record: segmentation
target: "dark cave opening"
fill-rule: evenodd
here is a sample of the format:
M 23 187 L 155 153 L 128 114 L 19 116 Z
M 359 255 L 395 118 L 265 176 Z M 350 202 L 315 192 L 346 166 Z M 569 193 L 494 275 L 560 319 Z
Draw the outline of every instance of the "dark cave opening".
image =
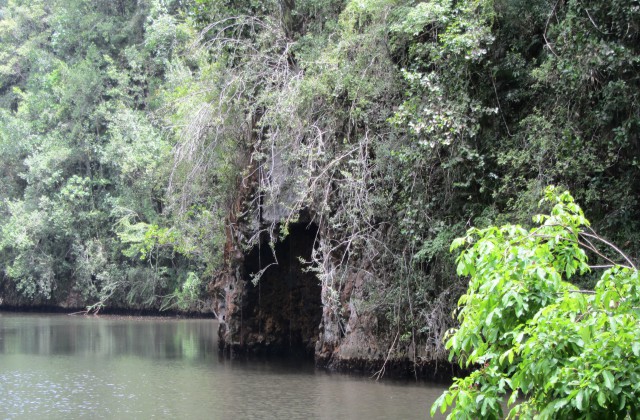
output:
M 318 229 L 315 224 L 300 223 L 289 225 L 289 233 L 285 239 L 275 244 L 275 258 L 266 238 L 246 255 L 244 261 L 244 276 L 247 283 L 246 303 L 243 305 L 245 334 L 247 349 L 254 353 L 269 355 L 281 355 L 312 356 L 318 336 L 322 312 L 320 283 L 314 272 L 308 270 L 310 265 L 303 262 L 310 261 Z M 252 282 L 252 276 L 265 268 L 267 267 L 255 286 Z

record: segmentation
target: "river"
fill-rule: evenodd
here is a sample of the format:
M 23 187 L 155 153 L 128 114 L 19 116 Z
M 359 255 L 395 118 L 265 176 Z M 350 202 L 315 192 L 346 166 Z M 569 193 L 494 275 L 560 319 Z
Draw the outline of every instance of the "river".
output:
M 176 319 L 172 318 L 94 317 L 55 315 L 0 313 L 0 419 L 140 419 L 157 418 L 214 419 L 427 419 L 429 406 L 443 391 L 442 385 L 384 380 L 377 382 L 362 376 L 331 373 L 316 369 L 308 361 L 233 361 L 220 358 L 217 351 L 217 322 L 213 320 Z

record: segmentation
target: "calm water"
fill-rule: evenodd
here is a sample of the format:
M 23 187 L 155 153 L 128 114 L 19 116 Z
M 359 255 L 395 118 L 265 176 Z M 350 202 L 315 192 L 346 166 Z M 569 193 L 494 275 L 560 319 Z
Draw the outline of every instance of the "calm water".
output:
M 327 373 L 305 363 L 231 361 L 218 358 L 215 320 L 144 319 L 108 317 L 81 317 L 62 315 L 29 315 L 0 313 L 0 419 L 82 419 L 109 418 L 125 419 L 170 418 L 193 419 L 397 419 L 428 418 L 428 408 L 442 391 L 442 386 L 387 381 L 375 382 L 367 378 Z

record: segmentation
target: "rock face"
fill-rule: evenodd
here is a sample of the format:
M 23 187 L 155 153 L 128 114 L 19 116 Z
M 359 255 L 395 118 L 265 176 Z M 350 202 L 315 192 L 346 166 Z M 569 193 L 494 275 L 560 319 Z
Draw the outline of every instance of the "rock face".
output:
M 340 371 L 357 371 L 370 374 L 380 373 L 393 376 L 419 376 L 429 378 L 449 378 L 453 372 L 448 364 L 439 365 L 425 354 L 424 347 L 400 342 L 399 337 L 385 328 L 375 315 L 357 306 L 365 299 L 366 282 L 373 274 L 366 270 L 349 273 L 339 284 L 322 280 L 322 276 L 308 264 L 314 250 L 322 241 L 322 233 L 315 224 L 306 221 L 290 225 L 288 235 L 272 249 L 268 243 L 268 235 L 264 234 L 257 246 L 243 252 L 230 242 L 228 249 L 231 263 L 218 276 L 211 289 L 215 298 L 215 309 L 220 321 L 219 342 L 221 352 L 233 358 L 255 355 L 290 355 L 314 357 L 317 366 Z M 262 274 L 254 284 L 257 274 Z
M 302 169 L 280 159 L 281 152 L 272 155 L 269 179 L 248 156 L 246 175 L 239 184 L 234 202 L 229 210 L 223 268 L 209 285 L 214 301 L 214 310 L 220 322 L 219 343 L 221 352 L 231 357 L 241 357 L 253 355 L 301 355 L 314 357 L 317 366 L 340 371 L 356 371 L 398 376 L 451 377 L 450 366 L 438 368 L 435 358 L 427 353 L 425 345 L 401 340 L 398 333 L 363 303 L 368 301 L 368 290 L 376 273 L 365 262 L 359 263 L 357 255 L 350 255 L 350 271 L 340 271 L 340 251 L 334 252 L 338 240 L 332 240 L 324 224 L 316 225 L 312 210 L 305 207 L 297 198 L 296 176 Z M 280 231 L 285 226 L 289 231 L 283 240 L 266 233 Z M 271 185 L 271 193 L 265 193 L 264 184 Z M 255 243 L 249 250 L 243 244 Z M 293 209 L 301 209 L 292 218 Z

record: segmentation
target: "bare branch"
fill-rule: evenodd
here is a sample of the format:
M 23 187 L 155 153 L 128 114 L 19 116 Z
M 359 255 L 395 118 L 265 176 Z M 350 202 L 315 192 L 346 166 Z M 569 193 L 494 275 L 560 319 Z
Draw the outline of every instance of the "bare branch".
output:
M 594 233 L 581 232 L 580 235 L 584 237 L 585 236 L 599 241 L 605 244 L 617 252 L 635 271 L 637 268 L 628 256 L 620 250 L 617 246 L 601 237 L 591 230 Z

